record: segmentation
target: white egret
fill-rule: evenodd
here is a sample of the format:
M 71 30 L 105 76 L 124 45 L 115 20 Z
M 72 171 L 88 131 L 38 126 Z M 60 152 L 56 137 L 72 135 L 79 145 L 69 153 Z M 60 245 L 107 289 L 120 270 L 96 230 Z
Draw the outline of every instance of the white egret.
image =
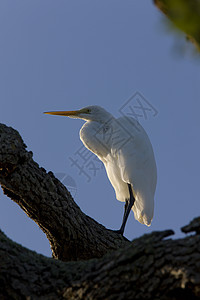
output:
M 115 191 L 117 200 L 125 202 L 124 214 L 121 228 L 116 231 L 123 235 L 128 216 L 132 207 L 136 220 L 150 227 L 153 216 L 154 208 L 154 199 L 157 177 L 157 170 L 153 151 L 151 143 L 145 131 L 138 121 L 130 117 L 125 116 L 116 119 L 108 112 L 104 109 L 98 106 L 89 106 L 82 109 L 74 111 L 64 111 L 44 112 L 47 114 L 65 116 L 82 119 L 86 121 L 80 131 L 80 138 L 84 145 L 102 161 L 105 167 L 109 179 Z

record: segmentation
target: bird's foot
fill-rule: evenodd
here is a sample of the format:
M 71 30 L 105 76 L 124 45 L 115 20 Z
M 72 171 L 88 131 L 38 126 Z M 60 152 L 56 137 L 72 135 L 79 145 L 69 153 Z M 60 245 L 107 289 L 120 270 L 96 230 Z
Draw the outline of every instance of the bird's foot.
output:
M 123 231 L 119 229 L 120 230 L 116 230 L 108 229 L 108 230 L 113 232 L 116 233 L 120 234 L 123 238 L 124 240 L 130 242 L 127 238 L 123 236 Z
M 124 233 L 121 229 L 117 230 L 111 230 L 114 232 L 119 234 L 123 236 L 123 232 Z

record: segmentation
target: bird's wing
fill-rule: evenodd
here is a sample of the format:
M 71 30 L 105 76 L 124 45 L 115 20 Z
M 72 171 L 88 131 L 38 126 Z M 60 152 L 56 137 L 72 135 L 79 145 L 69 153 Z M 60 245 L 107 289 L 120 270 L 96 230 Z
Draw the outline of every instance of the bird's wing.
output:
M 110 121 L 105 124 L 101 124 L 97 122 L 88 122 L 84 124 L 80 132 L 80 137 L 84 145 L 91 151 L 98 156 L 100 160 L 104 163 L 108 176 L 115 190 L 117 199 L 124 202 L 129 196 L 127 182 L 132 185 L 135 198 L 133 209 L 135 217 L 138 221 L 147 225 L 150 225 L 153 216 L 154 204 L 154 195 L 156 183 L 156 165 L 152 147 L 149 138 L 141 125 L 134 119 L 127 117 L 122 117 L 117 119 L 112 118 Z
M 145 131 L 138 121 L 134 119 L 126 117 L 117 118 L 118 136 L 118 144 L 117 139 L 113 140 L 112 151 L 112 156 L 115 158 L 120 171 L 120 176 L 123 182 L 132 184 L 135 201 L 133 208 L 135 217 L 138 221 L 150 226 L 153 215 L 154 205 L 154 196 L 157 178 L 156 164 L 151 143 Z

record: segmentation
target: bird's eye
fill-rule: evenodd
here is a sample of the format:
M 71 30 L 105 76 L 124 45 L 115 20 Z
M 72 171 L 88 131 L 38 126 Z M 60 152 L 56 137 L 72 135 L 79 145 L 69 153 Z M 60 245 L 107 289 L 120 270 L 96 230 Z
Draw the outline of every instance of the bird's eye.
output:
M 87 109 L 87 113 L 90 113 L 91 111 L 91 109 Z

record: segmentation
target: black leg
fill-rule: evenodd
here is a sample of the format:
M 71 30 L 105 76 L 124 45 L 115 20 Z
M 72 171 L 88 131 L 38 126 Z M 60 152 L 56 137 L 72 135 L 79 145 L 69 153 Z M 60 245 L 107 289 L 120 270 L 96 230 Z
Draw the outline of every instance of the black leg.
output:
M 129 204 L 129 199 L 127 199 L 125 200 L 124 211 L 123 219 L 122 224 L 124 221 L 126 216 L 126 212 Z
M 121 227 L 117 232 L 121 234 L 122 235 L 123 235 L 126 223 L 130 212 L 133 205 L 134 205 L 135 199 L 133 195 L 132 189 L 130 184 L 128 184 L 129 191 L 130 197 L 129 199 L 126 199 L 126 201 L 124 209 L 124 214 L 122 223 Z

